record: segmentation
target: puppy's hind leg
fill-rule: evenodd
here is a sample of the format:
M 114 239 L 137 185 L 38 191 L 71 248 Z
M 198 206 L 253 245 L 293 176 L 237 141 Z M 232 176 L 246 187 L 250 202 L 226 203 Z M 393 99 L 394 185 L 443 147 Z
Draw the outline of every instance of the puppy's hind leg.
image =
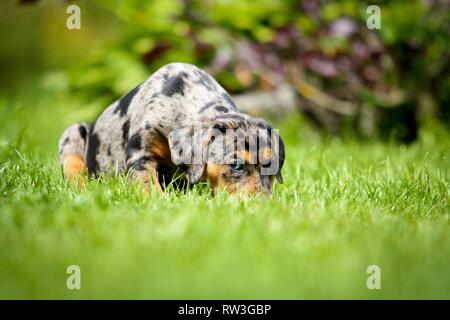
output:
M 69 180 L 77 179 L 86 173 L 85 157 L 85 153 L 87 142 L 87 138 L 89 129 L 87 125 L 83 123 L 80 123 L 69 126 L 64 132 L 59 141 L 58 147 L 59 151 L 59 161 L 63 169 L 64 177 Z
M 144 183 L 144 192 L 147 193 L 150 185 L 154 185 L 159 192 L 164 192 L 158 178 L 158 162 L 155 156 L 154 149 L 163 148 L 163 146 L 157 144 L 155 136 L 157 133 L 150 129 L 146 129 L 146 131 L 138 131 L 131 135 L 127 143 L 125 153 L 125 162 L 127 170 L 130 174 L 131 178 Z

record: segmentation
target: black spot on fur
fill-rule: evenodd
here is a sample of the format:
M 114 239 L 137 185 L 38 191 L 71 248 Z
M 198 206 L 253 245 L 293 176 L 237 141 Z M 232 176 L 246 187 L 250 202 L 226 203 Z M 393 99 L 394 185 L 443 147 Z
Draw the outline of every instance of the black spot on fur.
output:
M 249 151 L 250 147 L 249 137 L 245 137 L 244 146 L 246 151 Z
M 199 113 L 201 113 L 213 106 L 217 104 L 217 101 L 212 101 L 208 103 L 203 106 L 199 111 Z
M 228 129 L 221 124 L 214 124 L 213 127 L 213 129 L 219 130 L 219 131 L 224 134 L 226 133 L 226 129 Z M 215 141 L 212 139 L 211 139 L 211 141 Z M 215 138 L 214 135 L 212 138 Z
M 119 113 L 121 117 L 125 116 L 127 113 L 130 104 L 133 98 L 137 93 L 138 92 L 141 85 L 138 85 L 138 86 L 120 98 L 119 102 L 114 111 L 115 114 Z
M 194 73 L 197 75 L 198 79 L 195 83 L 198 83 L 202 85 L 209 91 L 216 91 L 216 86 L 214 82 L 211 77 L 203 71 L 199 70 L 195 70 Z
M 84 142 L 85 143 L 86 143 L 87 133 L 87 131 L 86 126 L 82 125 L 81 125 L 78 127 L 79 133 Z
M 138 133 L 136 133 L 132 135 L 128 141 L 126 148 L 126 160 L 128 160 L 134 153 L 139 151 L 141 150 L 142 140 L 141 135 Z
M 107 155 L 110 156 L 112 155 L 111 148 L 112 147 L 108 147 L 107 151 Z
M 137 171 L 141 171 L 146 170 L 146 165 L 147 163 L 150 159 L 151 158 L 146 156 L 137 160 L 130 164 L 131 165 L 127 168 L 130 169 L 132 169 Z
M 238 114 L 230 114 L 226 115 L 219 115 L 215 118 L 222 119 L 233 119 L 244 120 L 244 117 Z
M 122 148 L 125 148 L 126 142 L 128 139 L 128 138 L 130 123 L 128 119 L 127 121 L 125 121 L 122 127 Z
M 154 130 L 157 136 L 158 134 L 160 137 L 164 137 L 164 136 L 161 131 L 156 128 L 154 128 Z
M 261 122 L 259 122 L 258 121 L 257 126 L 262 129 L 267 129 L 268 127 L 265 123 Z
M 220 112 L 228 113 L 229 111 L 226 107 L 222 106 L 216 106 L 215 109 Z
M 96 157 L 98 154 L 100 146 L 100 141 L 98 136 L 94 131 L 94 127 L 90 130 L 88 144 L 86 155 L 86 167 L 88 168 L 89 174 L 94 175 L 98 173 L 99 169 L 99 165 L 97 161 Z
M 185 81 L 184 83 L 183 77 L 185 77 L 188 75 L 184 72 L 181 72 L 181 73 L 175 76 L 170 77 L 164 84 L 162 89 L 162 93 L 165 95 L 170 97 L 177 93 L 183 95 L 184 95 L 184 87 Z
M 62 155 L 64 148 L 70 141 L 70 138 L 68 137 L 66 137 L 64 141 L 62 143 L 59 149 L 59 155 Z
M 229 94 L 225 93 L 223 94 L 222 95 L 223 99 L 234 109 L 237 109 L 235 104 L 231 98 Z
M 163 164 L 158 166 L 158 180 L 162 188 L 165 189 L 170 185 L 176 190 L 184 192 L 191 187 L 188 182 L 186 178 L 180 175 L 183 170 L 182 168 L 175 168 L 171 166 L 167 166 Z
M 61 148 L 62 148 L 70 142 L 70 138 L 68 137 L 66 137 L 64 141 L 62 143 Z

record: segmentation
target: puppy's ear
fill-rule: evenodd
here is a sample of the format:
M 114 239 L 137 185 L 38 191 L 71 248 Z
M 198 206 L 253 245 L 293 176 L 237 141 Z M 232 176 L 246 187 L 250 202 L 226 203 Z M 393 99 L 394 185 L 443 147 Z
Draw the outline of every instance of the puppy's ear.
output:
M 186 175 L 189 182 L 193 184 L 202 181 L 204 174 L 206 161 L 204 156 L 205 152 L 204 147 L 204 133 L 202 128 L 195 128 L 192 126 L 183 126 L 174 130 L 169 133 L 168 140 L 172 161 L 175 164 L 185 168 Z
M 281 173 L 281 169 L 280 172 L 278 172 L 276 176 L 277 180 L 280 184 L 283 184 L 284 183 L 283 178 Z
M 278 134 L 278 151 L 279 167 L 276 177 L 279 183 L 283 184 L 283 178 L 281 172 L 282 167 L 284 163 L 285 157 L 285 150 L 284 143 L 280 136 Z
M 272 159 L 278 166 L 276 170 L 275 176 L 278 182 L 282 184 L 283 182 L 283 178 L 281 172 L 284 163 L 285 157 L 285 148 L 284 143 L 277 131 L 269 127 L 267 134 L 269 138 L 269 143 L 271 146 L 272 155 Z M 271 173 L 274 174 L 274 172 Z

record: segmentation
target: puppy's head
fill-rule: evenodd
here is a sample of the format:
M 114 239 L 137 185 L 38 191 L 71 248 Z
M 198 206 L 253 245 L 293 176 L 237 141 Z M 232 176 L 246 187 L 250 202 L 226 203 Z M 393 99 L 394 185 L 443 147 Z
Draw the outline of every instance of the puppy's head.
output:
M 282 184 L 281 171 L 285 156 L 284 145 L 278 133 L 268 124 L 262 120 L 248 117 L 235 117 L 237 118 L 217 119 L 213 122 L 209 121 L 193 126 L 185 126 L 171 132 L 169 136 L 169 145 L 173 162 L 185 168 L 190 183 L 196 183 L 200 181 L 208 181 L 213 189 L 225 189 L 232 193 L 243 194 L 253 194 L 261 192 L 271 193 L 273 182 L 275 178 Z

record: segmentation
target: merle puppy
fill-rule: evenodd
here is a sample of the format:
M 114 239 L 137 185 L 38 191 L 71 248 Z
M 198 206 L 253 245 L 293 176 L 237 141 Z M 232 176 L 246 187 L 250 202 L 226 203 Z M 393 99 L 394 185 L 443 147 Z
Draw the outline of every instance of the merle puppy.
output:
M 65 130 L 59 142 L 59 158 L 66 178 L 71 180 L 82 175 L 97 176 L 119 170 L 127 170 L 131 177 L 143 181 L 146 188 L 153 183 L 160 192 L 174 179 L 176 172 L 181 172 L 184 178 L 191 184 L 207 181 L 213 189 L 222 188 L 234 193 L 254 194 L 261 191 L 271 193 L 274 178 L 282 182 L 281 170 L 284 160 L 284 144 L 275 130 L 265 121 L 239 112 L 227 92 L 209 75 L 193 65 L 181 63 L 172 63 L 161 68 L 145 81 L 105 109 L 93 125 L 78 122 Z M 232 134 L 232 139 L 221 138 Z

